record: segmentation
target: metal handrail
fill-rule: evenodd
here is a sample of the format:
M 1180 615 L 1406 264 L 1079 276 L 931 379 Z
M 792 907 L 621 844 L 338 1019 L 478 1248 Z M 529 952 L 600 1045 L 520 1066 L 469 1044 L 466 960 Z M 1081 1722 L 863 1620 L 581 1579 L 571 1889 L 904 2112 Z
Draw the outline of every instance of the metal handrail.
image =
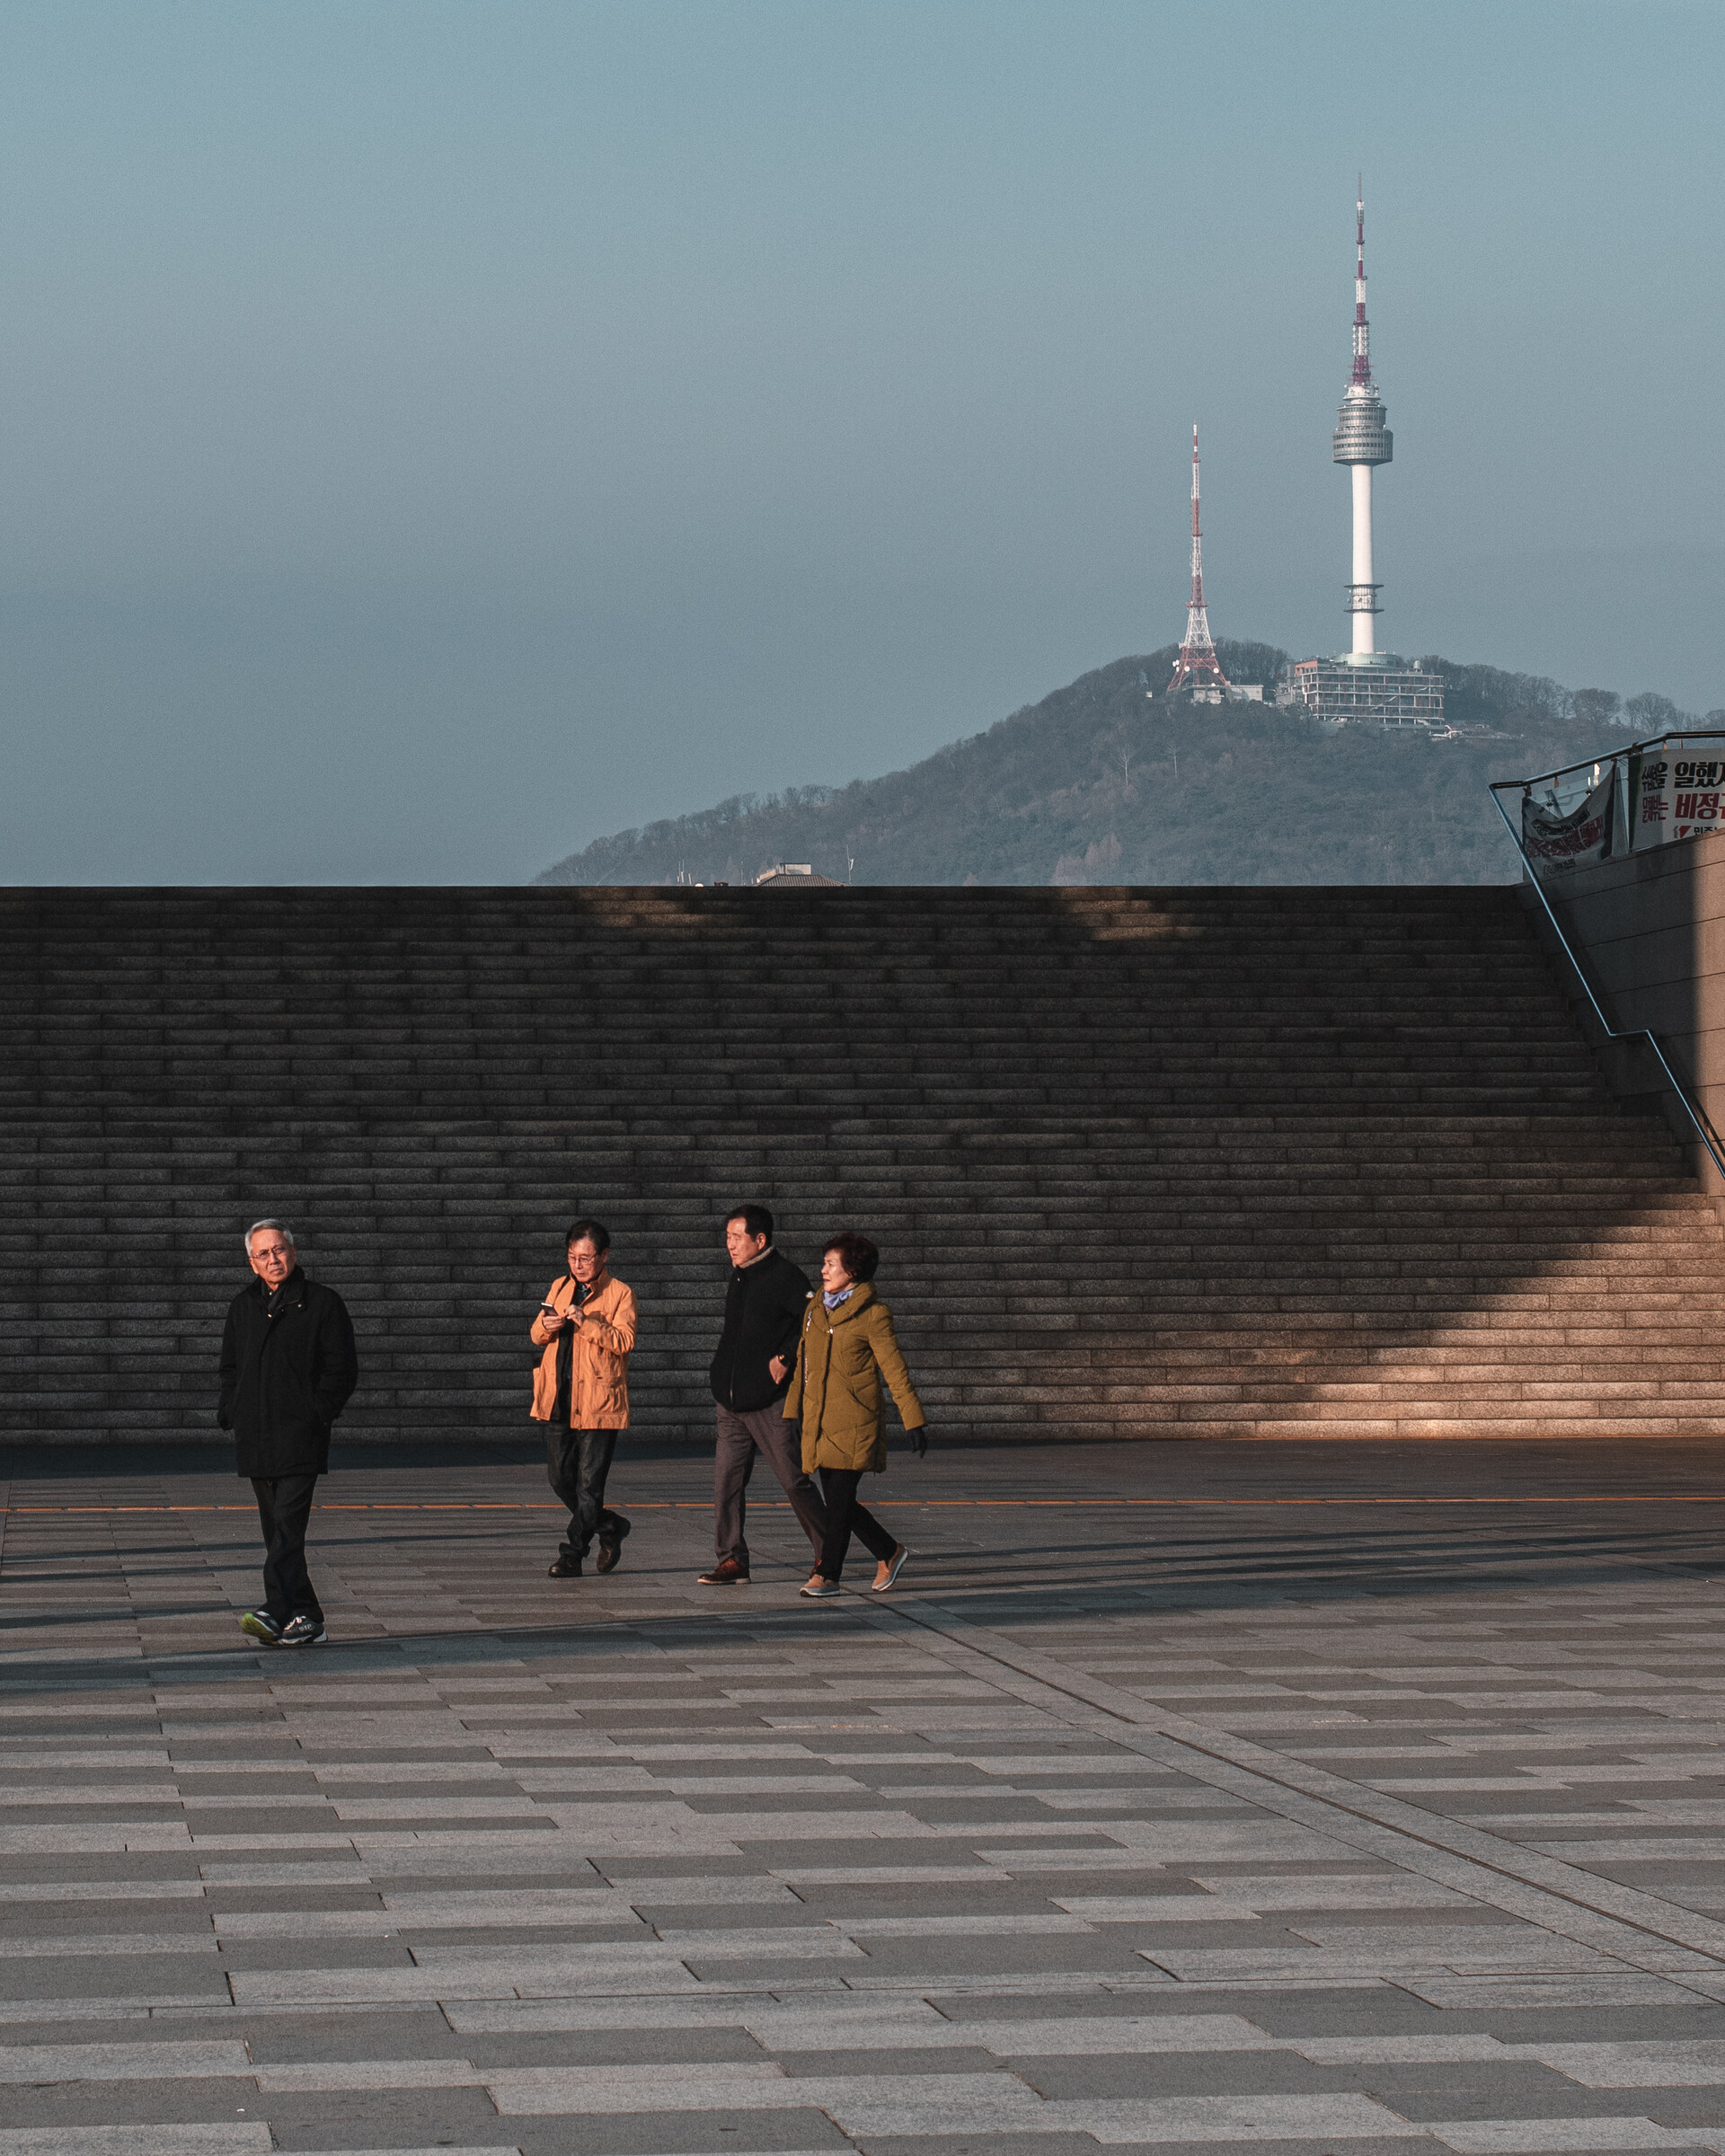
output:
M 1649 1028 L 1623 1030 L 1612 1025 L 1563 927 L 1551 904 L 1541 879 L 1498 794 L 1497 785 L 1514 786 L 1524 782 L 1499 782 L 1489 789 L 1555 934 L 1607 1039 L 1616 1041 L 1643 1040 L 1651 1047 L 1671 1087 L 1682 1103 L 1698 1138 L 1725 1181 L 1725 1160 L 1693 1100 L 1687 1086 L 1678 1078 L 1657 1037 Z M 1587 766 L 1579 764 L 1567 768 L 1579 770 Z M 1588 764 L 1605 760 L 1589 758 Z
M 1609 763 L 1614 765 L 1619 759 L 1670 741 L 1725 740 L 1725 730 L 1712 729 L 1699 731 L 1667 731 L 1659 735 L 1628 743 L 1608 750 L 1602 755 L 1588 757 L 1571 764 L 1526 778 L 1490 782 L 1492 792 L 1519 788 L 1525 792 L 1545 782 Z

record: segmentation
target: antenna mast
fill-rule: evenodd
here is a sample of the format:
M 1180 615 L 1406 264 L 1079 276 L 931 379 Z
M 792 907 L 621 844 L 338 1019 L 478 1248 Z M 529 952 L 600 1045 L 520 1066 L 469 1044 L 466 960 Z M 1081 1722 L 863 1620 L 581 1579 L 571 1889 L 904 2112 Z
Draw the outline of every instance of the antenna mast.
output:
M 1199 470 L 1197 425 L 1193 429 L 1191 506 L 1191 583 L 1187 627 L 1173 676 L 1165 693 L 1170 694 L 1200 678 L 1224 691 L 1230 685 L 1219 665 L 1209 630 L 1202 581 Z
M 1357 199 L 1357 260 L 1356 300 L 1351 382 L 1369 391 L 1371 387 L 1366 296 L 1367 280 L 1364 261 L 1363 172 L 1359 177 Z

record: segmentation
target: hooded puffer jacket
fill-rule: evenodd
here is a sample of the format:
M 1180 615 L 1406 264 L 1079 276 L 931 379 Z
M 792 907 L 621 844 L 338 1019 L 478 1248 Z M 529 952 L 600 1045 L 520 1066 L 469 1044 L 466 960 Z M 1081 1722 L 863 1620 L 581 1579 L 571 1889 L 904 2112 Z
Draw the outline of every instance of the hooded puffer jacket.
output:
M 889 1309 L 865 1283 L 830 1312 L 818 1294 L 807 1304 L 797 1355 L 783 1410 L 786 1419 L 801 1418 L 802 1464 L 806 1472 L 819 1467 L 880 1472 L 886 1465 L 884 1379 L 907 1429 L 919 1429 L 926 1419 L 897 1342 Z

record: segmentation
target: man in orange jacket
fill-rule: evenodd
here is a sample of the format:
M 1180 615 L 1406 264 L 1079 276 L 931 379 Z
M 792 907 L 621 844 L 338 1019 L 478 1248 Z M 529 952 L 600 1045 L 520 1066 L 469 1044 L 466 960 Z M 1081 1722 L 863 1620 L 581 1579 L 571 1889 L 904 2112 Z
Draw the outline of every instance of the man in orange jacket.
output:
M 531 1417 L 545 1425 L 549 1484 L 572 1517 L 549 1575 L 553 1577 L 578 1577 L 595 1538 L 599 1545 L 597 1570 L 606 1574 L 616 1567 L 632 1523 L 605 1504 L 605 1489 L 618 1432 L 629 1426 L 627 1366 L 636 1339 L 637 1309 L 633 1292 L 607 1270 L 609 1234 L 599 1222 L 586 1217 L 571 1224 L 566 1236 L 567 1272 L 553 1283 L 533 1321 L 529 1338 L 544 1350 L 535 1374 Z

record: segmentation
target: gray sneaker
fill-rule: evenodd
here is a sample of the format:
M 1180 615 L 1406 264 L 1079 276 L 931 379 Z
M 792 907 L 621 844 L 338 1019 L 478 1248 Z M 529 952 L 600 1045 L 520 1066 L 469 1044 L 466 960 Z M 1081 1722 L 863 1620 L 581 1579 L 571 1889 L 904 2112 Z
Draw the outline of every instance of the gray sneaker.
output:
M 884 1577 L 879 1578 L 872 1584 L 871 1592 L 883 1593 L 891 1588 L 896 1582 L 910 1553 L 906 1546 L 900 1544 L 888 1561 L 888 1568 Z
M 308 1647 L 327 1642 L 327 1634 L 323 1618 L 302 1614 L 294 1617 L 281 1630 L 277 1643 L 283 1648 Z
M 283 1629 L 267 1611 L 255 1610 L 246 1612 L 240 1620 L 240 1628 L 243 1633 L 263 1644 L 273 1647 L 281 1644 Z

